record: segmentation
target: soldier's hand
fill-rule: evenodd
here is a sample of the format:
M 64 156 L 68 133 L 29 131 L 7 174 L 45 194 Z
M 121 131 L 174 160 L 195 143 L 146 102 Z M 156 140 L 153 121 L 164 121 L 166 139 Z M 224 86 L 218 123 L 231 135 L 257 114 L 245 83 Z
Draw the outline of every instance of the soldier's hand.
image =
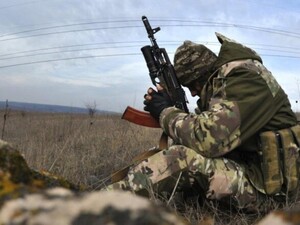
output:
M 169 96 L 166 91 L 162 90 L 155 91 L 154 89 L 150 88 L 149 88 L 147 92 L 148 93 L 144 95 L 144 106 L 145 104 L 144 110 L 150 112 L 150 113 L 155 119 L 159 120 L 160 113 L 166 108 L 172 106 L 173 106 L 173 104 Z

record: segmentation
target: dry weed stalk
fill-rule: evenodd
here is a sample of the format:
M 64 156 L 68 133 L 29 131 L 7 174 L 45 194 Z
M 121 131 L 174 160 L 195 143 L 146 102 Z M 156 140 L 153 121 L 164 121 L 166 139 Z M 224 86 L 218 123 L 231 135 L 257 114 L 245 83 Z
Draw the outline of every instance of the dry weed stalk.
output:
M 2 141 L 4 138 L 5 128 L 7 119 L 9 115 L 9 111 L 10 111 L 9 109 L 8 100 L 6 100 L 5 110 L 3 118 L 2 134 L 1 137 Z

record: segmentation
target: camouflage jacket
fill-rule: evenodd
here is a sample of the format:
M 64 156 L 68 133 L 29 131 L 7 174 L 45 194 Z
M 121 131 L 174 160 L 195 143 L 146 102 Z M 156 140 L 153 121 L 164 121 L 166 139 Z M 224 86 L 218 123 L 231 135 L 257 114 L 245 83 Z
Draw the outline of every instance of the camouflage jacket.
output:
M 175 142 L 186 146 L 193 149 L 205 157 L 218 157 L 222 156 L 234 159 L 250 166 L 248 169 L 254 183 L 261 183 L 261 178 L 259 170 L 257 167 L 257 139 L 260 132 L 268 130 L 277 130 L 293 126 L 297 121 L 286 94 L 269 71 L 264 66 L 260 57 L 253 50 L 223 36 L 217 33 L 221 46 L 218 58 L 215 64 L 215 72 L 211 77 L 203 89 L 198 103 L 201 113 L 199 114 L 185 113 L 174 107 L 167 108 L 161 113 L 160 120 L 161 127 Z M 255 164 L 252 169 L 251 164 Z

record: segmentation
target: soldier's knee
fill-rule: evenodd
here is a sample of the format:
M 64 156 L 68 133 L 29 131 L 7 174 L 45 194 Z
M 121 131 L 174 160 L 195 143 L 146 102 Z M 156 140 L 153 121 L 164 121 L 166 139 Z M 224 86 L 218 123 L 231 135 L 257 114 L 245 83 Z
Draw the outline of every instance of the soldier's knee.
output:
M 244 208 L 248 205 L 256 201 L 256 196 L 257 192 L 254 187 L 253 187 L 245 176 L 244 173 L 240 173 L 240 171 L 215 171 L 209 179 L 209 188 L 207 192 L 207 198 L 210 199 L 216 200 L 231 199 L 232 203 L 239 208 Z
M 232 195 L 233 192 L 232 187 L 231 181 L 226 175 L 226 174 L 215 171 L 211 177 L 209 179 L 209 188 L 207 194 L 207 198 L 219 200 L 225 197 Z

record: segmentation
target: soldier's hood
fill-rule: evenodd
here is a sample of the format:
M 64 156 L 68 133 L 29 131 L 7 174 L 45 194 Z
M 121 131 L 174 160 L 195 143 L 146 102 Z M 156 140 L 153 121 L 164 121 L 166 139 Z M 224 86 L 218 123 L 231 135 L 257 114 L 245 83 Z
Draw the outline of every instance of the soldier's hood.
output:
M 214 66 L 216 69 L 225 64 L 232 61 L 244 59 L 254 59 L 260 61 L 262 64 L 262 60 L 261 58 L 254 50 L 243 45 L 231 39 L 230 39 L 219 33 L 215 33 L 218 39 L 221 44 L 221 46 L 218 57 L 217 61 L 216 61 Z

